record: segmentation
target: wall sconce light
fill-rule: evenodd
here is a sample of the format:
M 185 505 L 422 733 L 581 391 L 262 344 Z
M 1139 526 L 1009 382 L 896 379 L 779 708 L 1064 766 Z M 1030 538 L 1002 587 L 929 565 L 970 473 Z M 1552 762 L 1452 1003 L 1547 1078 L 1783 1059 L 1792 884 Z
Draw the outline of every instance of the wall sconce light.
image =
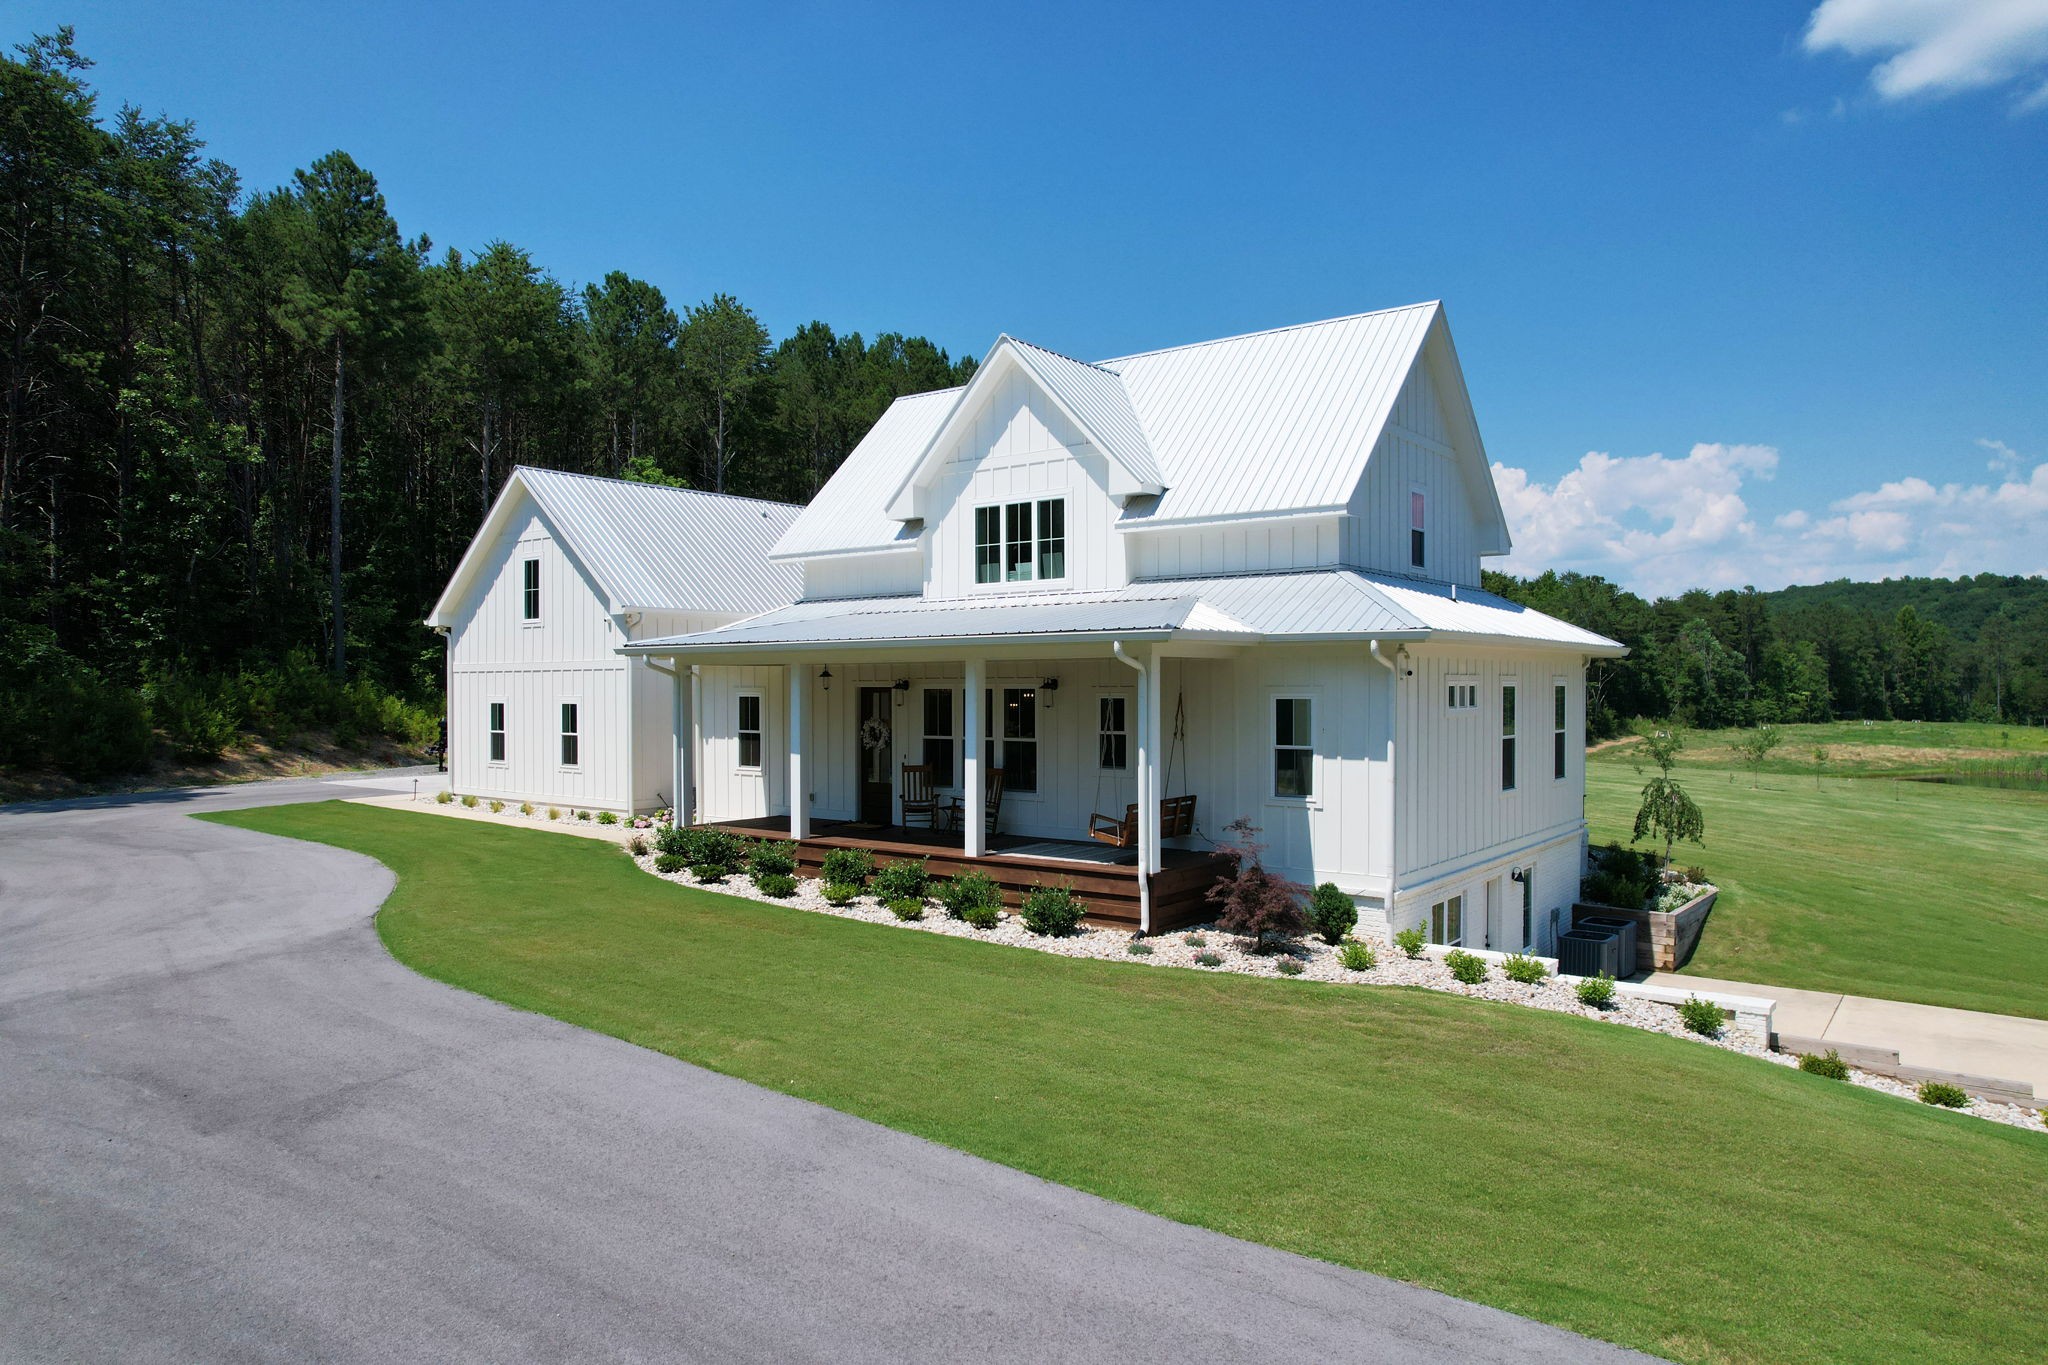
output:
M 904 705 L 907 694 L 910 688 L 910 679 L 904 678 L 895 681 L 893 685 L 895 707 L 900 708 Z
M 1052 710 L 1059 683 L 1058 678 L 1046 678 L 1041 681 L 1038 689 L 1043 698 L 1043 708 L 1048 711 Z
M 828 693 L 831 689 L 832 674 L 829 665 L 822 669 L 818 676 L 824 691 Z
M 1523 883 L 1527 878 L 1527 869 L 1518 867 L 1511 870 L 1510 877 L 1512 882 L 1517 883 Z

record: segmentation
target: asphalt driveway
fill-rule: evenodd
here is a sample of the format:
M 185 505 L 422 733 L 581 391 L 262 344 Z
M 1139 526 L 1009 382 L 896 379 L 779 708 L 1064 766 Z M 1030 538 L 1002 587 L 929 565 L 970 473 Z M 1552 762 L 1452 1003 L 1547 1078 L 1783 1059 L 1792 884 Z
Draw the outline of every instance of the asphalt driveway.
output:
M 362 856 L 185 819 L 191 810 L 362 793 L 360 784 L 297 782 L 0 810 L 0 1361 L 1173 1360 L 1580 1361 L 1639 1357 L 1490 1309 L 1175 1224 L 420 978 L 387 957 L 371 925 L 391 875 Z

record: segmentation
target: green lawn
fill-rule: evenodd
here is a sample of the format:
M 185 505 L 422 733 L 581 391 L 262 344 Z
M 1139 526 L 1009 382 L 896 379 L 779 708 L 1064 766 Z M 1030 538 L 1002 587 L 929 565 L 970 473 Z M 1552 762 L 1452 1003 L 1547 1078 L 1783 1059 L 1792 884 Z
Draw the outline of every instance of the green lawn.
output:
M 612 848 L 592 841 L 332 803 L 240 811 L 210 819 L 360 850 L 391 866 L 399 880 L 377 923 L 393 954 L 426 975 L 1176 1219 L 1418 1283 L 1686 1361 L 2037 1360 L 2048 1315 L 2048 1139 L 1913 1105 L 1698 1045 L 1582 1020 L 1410 990 L 1368 990 L 1074 960 L 847 921 L 674 887 L 641 874 Z
M 1723 891 L 1687 972 L 1700 975 L 2048 1018 L 2048 793 L 1860 777 L 1833 777 L 1767 771 L 1757 780 L 1747 770 L 1711 764 L 1716 736 L 1696 737 L 1678 774 L 1703 810 L 1707 828 L 1704 848 L 1681 844 L 1674 857 L 1703 865 Z M 1594 842 L 1627 841 L 1644 778 L 1609 750 L 1588 763 L 1588 813 Z

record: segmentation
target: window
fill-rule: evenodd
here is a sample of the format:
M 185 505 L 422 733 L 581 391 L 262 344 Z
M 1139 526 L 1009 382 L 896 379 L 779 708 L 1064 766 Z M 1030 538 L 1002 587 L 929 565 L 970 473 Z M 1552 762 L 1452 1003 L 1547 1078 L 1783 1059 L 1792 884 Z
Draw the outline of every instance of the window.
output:
M 1563 780 L 1567 774 L 1567 684 L 1558 681 L 1553 688 L 1554 708 L 1553 759 L 1554 779 Z
M 1453 677 L 1447 680 L 1447 707 L 1454 711 L 1468 711 L 1477 710 L 1479 686 L 1476 678 Z
M 579 762 L 579 708 L 577 703 L 562 703 L 561 708 L 560 759 L 562 766 L 577 766 Z
M 926 689 L 923 694 L 923 763 L 929 767 L 935 785 L 952 785 L 955 781 L 955 748 L 953 710 L 953 692 L 949 689 Z
M 1123 771 L 1128 769 L 1128 699 L 1121 695 L 1107 695 L 1099 698 L 1098 715 L 1098 764 L 1100 769 L 1107 771 Z
M 1426 497 L 1422 491 L 1412 491 L 1411 496 L 1411 523 L 1410 542 L 1412 567 L 1424 568 L 1426 557 L 1425 521 L 1426 509 Z
M 1000 509 L 992 506 L 977 508 L 975 513 L 976 541 L 975 582 L 980 583 L 992 583 L 1000 580 L 999 566 L 1001 549 Z
M 1038 535 L 1038 552 L 1037 573 L 1040 580 L 1065 578 L 1064 499 L 1040 500 L 1037 505 Z
M 1515 790 L 1517 785 L 1516 749 L 1517 703 L 1518 685 L 1506 682 L 1502 687 L 1501 722 L 1501 790 L 1506 792 Z
M 1432 905 L 1430 913 L 1430 942 L 1441 946 L 1461 946 L 1463 942 L 1463 925 L 1462 921 L 1463 901 L 1462 895 L 1456 895 Z
M 975 508 L 975 582 L 980 583 L 1065 579 L 1065 530 L 1064 499 L 1046 499 Z
M 1036 690 L 1032 688 L 1006 688 L 1001 690 L 1000 750 L 995 747 L 998 732 L 993 689 L 985 692 L 985 735 L 992 753 L 999 757 L 1004 776 L 1004 793 L 1036 793 L 1038 764 L 1036 724 Z
M 1527 951 L 1531 945 L 1531 938 L 1533 923 L 1533 908 L 1534 886 L 1536 869 L 1532 867 L 1522 869 L 1521 886 L 1522 890 L 1521 941 L 1523 951 Z
M 540 561 L 536 557 L 523 561 L 523 619 L 530 622 L 540 620 Z
M 1313 795 L 1312 702 L 1307 698 L 1281 697 L 1274 701 L 1274 796 L 1284 798 L 1309 798 Z
M 489 705 L 489 741 L 488 745 L 489 761 L 493 763 L 506 762 L 505 703 L 492 701 Z
M 741 693 L 736 697 L 737 715 L 738 766 L 743 769 L 758 770 L 762 765 L 762 697 L 757 693 Z

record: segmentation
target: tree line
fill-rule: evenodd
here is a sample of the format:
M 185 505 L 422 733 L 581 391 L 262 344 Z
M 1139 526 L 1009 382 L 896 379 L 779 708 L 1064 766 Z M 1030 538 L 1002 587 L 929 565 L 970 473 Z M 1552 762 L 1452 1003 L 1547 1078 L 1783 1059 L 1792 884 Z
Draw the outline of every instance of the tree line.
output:
M 2048 721 L 2048 579 L 1985 574 L 1957 579 L 1902 578 L 1875 583 L 1834 582 L 1768 592 L 1695 590 L 1651 602 L 1596 575 L 1548 572 L 1527 580 L 1489 572 L 1484 576 L 1489 590 L 1629 645 L 1628 658 L 1594 662 L 1588 680 L 1588 722 L 1595 735 L 1613 735 L 1634 718 L 1671 719 L 1702 728 L 1848 719 Z
M 328 672 L 330 701 L 292 712 L 317 719 L 354 686 L 359 717 L 383 713 L 371 694 L 429 700 L 439 687 L 439 646 L 419 623 L 512 467 L 523 463 L 796 501 L 807 500 L 896 396 L 963 383 L 975 366 L 918 336 L 842 334 L 816 321 L 777 341 L 745 304 L 723 292 L 678 310 L 655 285 L 618 271 L 578 288 L 560 282 L 513 242 L 441 250 L 399 229 L 371 173 L 340 150 L 319 158 L 278 189 L 246 191 L 234 169 L 208 156 L 192 123 L 123 109 L 104 117 L 68 28 L 0 56 L 0 338 L 0 764 L 47 764 L 102 771 L 139 763 L 152 725 L 221 730 L 252 714 L 221 681 L 293 664 L 292 694 L 310 696 L 309 660 Z

